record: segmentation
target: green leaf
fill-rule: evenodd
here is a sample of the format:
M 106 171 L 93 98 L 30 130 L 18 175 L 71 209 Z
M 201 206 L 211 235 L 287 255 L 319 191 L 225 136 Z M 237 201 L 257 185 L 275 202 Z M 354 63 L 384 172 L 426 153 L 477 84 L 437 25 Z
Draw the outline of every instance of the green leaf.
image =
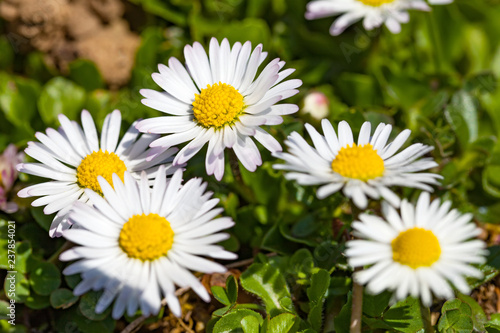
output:
M 350 324 L 352 309 L 352 292 L 349 292 L 347 297 L 347 302 L 343 305 L 341 310 L 337 317 L 334 318 L 334 323 L 335 331 L 339 333 L 349 333 L 350 331 Z
M 5 278 L 4 283 L 4 290 L 7 297 L 14 300 L 19 303 L 25 302 L 27 298 L 30 294 L 29 282 L 23 274 L 19 272 L 15 273 L 11 273 Z
M 25 303 L 29 308 L 37 310 L 45 308 L 49 306 L 50 304 L 49 297 L 36 294 L 37 293 L 31 293 L 27 298 L 25 302 Z
M 424 328 L 424 324 L 421 317 L 420 307 L 419 300 L 413 297 L 409 297 L 404 300 L 397 303 L 390 307 L 383 315 L 384 322 L 388 325 L 397 330 L 403 332 L 413 333 L 418 331 Z
M 77 307 L 72 307 L 66 310 L 59 310 L 54 312 L 57 316 L 55 321 L 56 323 L 56 332 L 68 332 L 95 333 L 97 332 L 102 333 L 112 333 L 114 330 L 116 321 L 110 316 L 101 320 L 95 321 L 85 317 L 82 314 Z
M 472 311 L 469 305 L 459 299 L 455 299 L 445 302 L 441 311 L 441 317 L 438 323 L 438 328 L 440 332 L 472 332 L 474 326 L 472 318 Z
M 61 278 L 59 270 L 54 264 L 47 262 L 41 262 L 35 266 L 30 275 L 30 283 L 33 289 L 37 294 L 42 295 L 48 295 L 60 286 L 61 282 Z
M 246 290 L 260 297 L 265 303 L 267 313 L 274 316 L 284 312 L 294 312 L 293 308 L 286 309 L 281 307 L 280 300 L 285 297 L 291 297 L 284 278 L 278 269 L 268 264 L 258 264 L 254 263 L 241 275 L 240 279 L 242 287 Z
M 33 118 L 36 112 L 36 102 L 40 93 L 40 86 L 37 81 L 18 77 L 11 77 L 4 73 L 0 73 L 0 107 L 8 121 L 17 127 L 22 129 L 28 133 L 32 133 L 33 131 L 30 126 L 32 118 Z
M 160 17 L 179 26 L 186 26 L 186 16 L 184 13 L 178 12 L 170 8 L 170 5 L 166 2 L 159 0 L 130 0 L 133 2 L 138 4 L 142 4 L 144 10 L 152 14 Z
M 472 332 L 474 327 L 473 323 L 471 307 L 466 303 L 459 299 L 453 299 L 453 300 L 446 301 L 442 308 L 442 314 L 438 323 L 438 328 L 440 332 Z
M 477 100 L 466 91 L 460 90 L 453 95 L 451 102 L 445 110 L 445 118 L 455 132 L 463 149 L 465 149 L 469 143 L 475 141 L 478 137 L 478 125 L 477 104 Z
M 77 59 L 69 64 L 70 78 L 76 83 L 84 88 L 88 91 L 90 91 L 104 87 L 104 82 L 100 73 L 98 69 L 95 64 L 91 61 L 83 59 Z
M 468 79 L 464 87 L 465 90 L 473 92 L 476 91 L 480 93 L 494 93 L 497 88 L 498 83 L 495 76 L 492 72 L 488 71 L 487 72 L 483 72 L 475 75 Z
M 141 44 L 138 49 L 136 53 L 135 64 L 136 67 L 141 67 L 145 68 L 149 70 L 155 69 L 157 62 L 158 48 L 163 40 L 163 32 L 161 28 L 157 27 L 147 27 L 141 34 Z
M 82 280 L 80 274 L 75 274 L 71 275 L 64 275 L 64 278 L 68 286 L 72 289 L 74 289 Z
M 348 277 L 339 276 L 335 276 L 331 278 L 331 281 L 328 293 L 330 295 L 336 295 L 334 296 L 342 295 L 346 295 L 352 288 L 352 279 Z
M 488 164 L 484 170 L 482 177 L 482 183 L 483 187 L 487 193 L 497 198 L 500 198 L 500 151 L 494 151 L 491 155 L 490 159 Z
M 244 333 L 259 333 L 259 329 L 260 325 L 259 319 L 252 315 L 249 315 L 241 319 L 241 326 L 243 330 Z
M 378 317 L 382 315 L 382 314 L 389 304 L 390 298 L 391 300 L 392 293 L 387 291 L 380 294 L 374 295 L 369 294 L 365 292 L 363 298 L 363 313 L 369 316 L 374 317 Z
M 99 314 L 95 313 L 95 308 L 99 299 L 102 294 L 102 291 L 96 292 L 98 291 L 90 291 L 81 297 L 79 305 L 79 309 L 83 315 L 87 318 L 91 320 L 96 321 L 102 320 L 108 316 L 111 311 L 111 309 L 109 306 L 106 310 Z
M 245 309 L 239 309 L 229 313 L 221 318 L 214 326 L 213 331 L 219 333 L 242 332 L 242 320 L 250 316 L 254 317 L 258 322 L 260 326 L 263 320 L 261 316 L 256 312 L 251 310 Z
M 31 244 L 27 241 L 22 241 L 24 242 L 18 242 L 17 241 L 15 250 L 16 252 L 16 259 L 15 270 L 22 273 L 27 273 L 29 270 L 28 260 L 31 256 L 32 252 Z
M 459 299 L 468 305 L 469 305 L 472 311 L 472 318 L 474 326 L 475 331 L 484 331 L 484 326 L 487 321 L 487 318 L 483 310 L 479 304 L 472 298 L 466 295 L 459 293 L 458 292 L 457 298 Z
M 223 304 L 227 306 L 235 303 L 238 295 L 238 289 L 237 284 L 233 275 L 229 275 L 226 281 L 226 289 L 219 286 L 212 286 L 211 289 L 212 293 L 217 300 Z
M 316 303 L 322 301 L 324 297 L 330 283 L 330 274 L 326 270 L 322 269 L 318 269 L 311 277 L 311 282 L 310 286 L 307 290 L 307 295 L 309 300 Z
M 290 313 L 283 313 L 281 314 L 276 316 L 271 319 L 268 326 L 268 332 L 271 333 L 286 333 L 290 332 L 294 325 L 295 324 L 296 316 Z
M 310 310 L 308 314 L 307 319 L 312 328 L 317 331 L 320 331 L 322 326 L 323 320 L 323 304 L 322 302 L 316 303 L 312 303 L 311 301 L 311 305 Z
M 38 101 L 38 108 L 42 119 L 46 125 L 51 125 L 55 124 L 58 115 L 63 114 L 67 115 L 72 120 L 76 119 L 78 115 L 81 111 L 85 100 L 85 90 L 71 81 L 62 77 L 56 77 L 52 79 L 44 86 Z
M 233 303 L 230 301 L 225 289 L 223 287 L 217 286 L 212 286 L 211 289 L 213 295 L 218 301 L 224 305 L 230 305 Z
M 57 289 L 53 291 L 50 295 L 50 304 L 51 304 L 53 308 L 60 309 L 64 309 L 68 308 L 78 301 L 79 297 L 74 295 L 73 292 L 68 289 L 64 288 L 60 288 L 62 289 Z
M 235 275 L 229 275 L 226 281 L 226 289 L 228 298 L 231 303 L 235 303 L 237 299 L 238 293 L 238 285 L 234 276 Z

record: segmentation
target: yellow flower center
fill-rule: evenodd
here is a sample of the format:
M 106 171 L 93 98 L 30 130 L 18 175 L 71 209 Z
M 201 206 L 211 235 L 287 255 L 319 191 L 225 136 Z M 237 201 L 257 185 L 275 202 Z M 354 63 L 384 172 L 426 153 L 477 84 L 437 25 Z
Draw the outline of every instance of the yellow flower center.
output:
M 199 124 L 206 128 L 214 127 L 218 128 L 234 123 L 238 116 L 241 115 L 244 108 L 243 96 L 232 86 L 224 83 L 219 82 L 212 85 L 213 86 L 207 85 L 207 88 L 201 90 L 201 94 L 195 94 L 195 101 L 192 103 L 194 116 Z
M 393 260 L 401 264 L 409 266 L 414 269 L 421 267 L 428 267 L 435 263 L 440 257 L 441 253 L 441 249 L 439 241 L 432 231 L 416 227 L 402 232 L 391 242 L 393 256 Z
M 333 171 L 343 176 L 343 177 L 357 179 L 365 181 L 379 177 L 381 177 L 384 173 L 384 161 L 377 153 L 377 152 L 370 143 L 363 146 L 357 146 L 354 142 L 351 148 L 349 145 L 341 148 L 334 160 L 332 161 L 331 166 Z
M 391 3 L 395 1 L 396 0 L 357 0 L 359 1 L 366 5 L 372 6 L 374 7 L 378 7 L 384 4 Z
M 112 174 L 116 173 L 123 182 L 124 173 L 127 169 L 123 161 L 114 153 L 110 153 L 107 151 L 103 152 L 100 150 L 97 152 L 93 152 L 85 157 L 77 168 L 77 181 L 80 187 L 85 188 L 89 188 L 102 195 L 103 194 L 97 179 L 98 175 L 104 177 L 112 186 Z
M 119 244 L 122 250 L 131 258 L 139 259 L 142 261 L 152 261 L 167 254 L 172 247 L 174 234 L 169 222 L 165 218 L 151 212 L 150 214 L 134 215 L 124 224 L 119 237 Z

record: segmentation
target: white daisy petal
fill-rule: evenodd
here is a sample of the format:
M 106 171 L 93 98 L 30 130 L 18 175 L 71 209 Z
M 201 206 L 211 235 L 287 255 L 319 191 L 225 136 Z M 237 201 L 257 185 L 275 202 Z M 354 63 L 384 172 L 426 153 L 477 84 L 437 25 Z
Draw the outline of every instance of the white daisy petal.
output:
M 259 70 L 267 55 L 260 44 L 253 50 L 250 42 L 236 43 L 231 47 L 228 40 L 224 38 L 220 43 L 213 37 L 209 45 L 208 56 L 199 43 L 186 46 L 184 50 L 187 70 L 174 57 L 169 60 L 168 66 L 159 65 L 159 73 L 153 74 L 153 80 L 166 91 L 162 93 L 146 89 L 140 91 L 145 98 L 142 103 L 155 109 L 174 115 L 174 117 L 145 119 L 137 123 L 137 129 L 142 132 L 168 135 L 161 138 L 156 138 L 151 144 L 151 148 L 168 147 L 188 142 L 179 152 L 172 163 L 177 166 L 186 163 L 201 150 L 205 143 L 209 142 L 209 150 L 205 159 L 207 173 L 215 175 L 216 179 L 222 179 L 224 172 L 224 148 L 233 148 L 238 158 L 247 169 L 253 171 L 262 164 L 260 153 L 250 137 L 254 136 L 264 147 L 274 153 L 281 150 L 279 143 L 268 133 L 259 127 L 263 125 L 277 125 L 283 122 L 282 116 L 298 112 L 298 106 L 291 104 L 275 104 L 297 93 L 302 81 L 296 79 L 284 81 L 294 70 L 290 69 L 283 70 L 286 62 L 275 59 L 269 62 L 263 70 Z M 160 150 L 152 149 L 147 160 L 152 160 Z M 195 81 L 197 91 L 192 92 L 194 85 L 190 86 L 189 81 Z
M 439 175 L 428 173 L 416 173 L 436 165 L 432 158 L 417 159 L 433 148 L 422 144 L 414 144 L 401 152 L 397 153 L 408 137 L 410 132 L 404 131 L 396 137 L 394 142 L 386 144 L 393 126 L 383 124 L 379 124 L 370 140 L 371 124 L 365 121 L 360 131 L 356 146 L 351 129 L 347 122 L 341 121 L 338 126 L 338 136 L 329 120 L 323 119 L 321 123 L 324 135 L 319 134 L 311 125 L 306 123 L 305 127 L 311 137 L 314 147 L 310 146 L 305 139 L 296 132 L 291 133 L 285 143 L 288 148 L 288 153 L 274 153 L 273 155 L 284 160 L 285 164 L 273 166 L 274 168 L 289 171 L 285 176 L 288 180 L 296 180 L 303 185 L 323 185 L 321 189 L 317 191 L 318 198 L 323 198 L 343 188 L 344 195 L 352 200 L 355 205 L 362 209 L 368 206 L 368 198 L 377 200 L 382 197 L 395 207 L 399 207 L 401 200 L 389 187 L 396 186 L 411 187 L 431 191 L 430 185 L 438 184 Z
M 358 283 L 366 284 L 369 291 L 379 293 L 385 290 L 395 290 L 393 297 L 399 301 L 410 295 L 421 298 L 423 304 L 429 307 L 432 303 L 432 294 L 438 298 L 453 298 L 454 294 L 450 283 L 465 294 L 471 291 L 464 277 L 481 277 L 481 272 L 469 264 L 482 263 L 486 260 L 485 243 L 480 240 L 467 240 L 474 236 L 470 229 L 478 229 L 470 220 L 470 216 L 429 214 L 441 210 L 449 210 L 449 205 L 445 203 L 430 204 L 430 195 L 424 192 L 419 197 L 416 207 L 404 200 L 401 205 L 401 214 L 391 206 L 386 204 L 382 210 L 385 220 L 373 215 L 361 214 L 361 220 L 353 223 L 353 228 L 360 239 L 348 241 L 346 253 L 349 264 L 354 267 L 370 266 L 355 274 Z M 436 227 L 444 224 L 449 228 L 449 232 L 439 233 Z M 467 238 L 456 238 L 456 234 L 467 234 Z M 389 238 L 378 237 L 384 233 L 392 234 Z M 427 223 L 422 223 L 424 219 L 431 220 Z
M 397 33 L 401 30 L 400 23 L 407 23 L 409 19 L 408 10 L 414 9 L 419 10 L 428 11 L 429 7 L 424 0 L 387 0 L 383 1 L 363 0 L 313 0 L 308 3 L 305 15 L 306 19 L 316 19 L 331 16 L 341 15 L 332 25 L 330 29 L 330 34 L 335 36 L 340 34 L 350 25 L 359 20 L 363 20 L 363 25 L 366 30 L 371 30 L 385 24 L 391 32 Z M 441 4 L 452 2 L 454 0 L 429 0 L 430 3 Z
M 161 299 L 165 298 L 171 312 L 179 317 L 182 311 L 176 296 L 174 283 L 181 287 L 189 287 L 205 301 L 210 301 L 210 295 L 198 279 L 191 273 L 191 269 L 207 273 L 226 273 L 226 268 L 212 259 L 236 259 L 236 255 L 223 249 L 218 243 L 229 236 L 219 232 L 233 226 L 234 222 L 228 217 L 216 218 L 223 210 L 215 207 L 219 200 L 211 198 L 213 192 L 205 192 L 207 185 L 199 178 L 192 179 L 182 185 L 182 170 L 178 169 L 168 181 L 166 177 L 166 168 L 162 165 L 158 170 L 153 188 L 149 188 L 147 174 L 143 171 L 138 182 L 129 171 L 124 173 L 124 183 L 118 175 L 113 174 L 113 187 L 99 176 L 103 197 L 88 189 L 89 204 L 76 203 L 69 218 L 81 228 L 64 231 L 63 236 L 79 245 L 59 255 L 62 261 L 78 260 L 64 269 L 63 274 L 81 274 L 82 281 L 73 291 L 79 295 L 92 289 L 104 291 L 96 307 L 96 313 L 102 313 L 108 306 L 113 306 L 112 317 L 118 320 L 125 312 L 131 317 L 139 308 L 144 316 L 157 315 L 161 307 Z
M 133 124 L 128 130 L 118 145 L 121 123 L 121 116 L 120 111 L 116 110 L 106 116 L 103 127 L 100 144 L 94 121 L 88 111 L 83 110 L 81 116 L 82 126 L 69 120 L 64 114 L 59 116 L 61 123 L 60 133 L 54 129 L 48 128 L 46 134 L 36 133 L 40 143 L 36 142 L 29 143 L 26 153 L 42 163 L 22 163 L 17 166 L 19 171 L 52 180 L 25 188 L 19 192 L 19 196 L 24 197 L 41 196 L 33 201 L 33 205 L 45 206 L 44 213 L 49 214 L 58 212 L 50 228 L 49 235 L 58 237 L 73 224 L 65 214 L 69 213 L 71 206 L 78 201 L 87 203 L 89 195 L 94 197 L 97 193 L 86 195 L 84 190 L 89 189 L 100 193 L 104 192 L 98 179 L 102 176 L 106 179 L 104 182 L 107 192 L 113 192 L 113 188 L 106 182 L 111 181 L 112 173 L 119 173 L 121 178 L 127 169 L 135 179 L 139 179 L 141 172 L 146 171 L 147 179 L 154 179 L 159 164 L 163 164 L 170 170 L 169 175 L 177 168 L 172 166 L 173 154 L 175 150 L 162 150 L 154 161 L 146 161 L 146 157 L 152 150 L 147 147 L 157 136 L 150 134 L 140 134 Z M 120 215 L 101 204 L 100 209 L 111 219 L 119 224 Z M 128 209 L 125 205 L 122 210 L 117 210 L 122 213 Z M 118 205 L 121 200 L 117 197 L 114 203 Z

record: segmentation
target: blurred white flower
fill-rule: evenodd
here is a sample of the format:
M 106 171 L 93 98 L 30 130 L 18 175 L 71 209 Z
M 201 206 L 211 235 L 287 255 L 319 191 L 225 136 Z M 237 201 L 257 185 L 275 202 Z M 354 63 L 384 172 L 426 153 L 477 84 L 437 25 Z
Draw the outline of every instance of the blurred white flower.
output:
M 307 11 L 305 15 L 306 19 L 315 19 L 343 14 L 339 18 L 335 20 L 330 29 L 330 34 L 335 36 L 341 34 L 347 27 L 360 20 L 363 20 L 363 25 L 366 30 L 371 30 L 384 24 L 393 33 L 399 33 L 401 30 L 401 23 L 407 23 L 409 20 L 408 10 L 413 9 L 429 12 L 430 8 L 424 0 L 316 0 L 307 3 Z M 444 0 L 433 0 L 437 2 Z

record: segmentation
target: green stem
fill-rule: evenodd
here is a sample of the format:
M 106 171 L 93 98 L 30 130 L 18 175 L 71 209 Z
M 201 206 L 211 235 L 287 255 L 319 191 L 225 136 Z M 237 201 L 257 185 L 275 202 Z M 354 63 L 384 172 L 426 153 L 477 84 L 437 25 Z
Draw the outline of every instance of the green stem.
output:
M 438 31 L 435 20 L 435 13 L 427 13 L 426 18 L 428 31 L 430 36 L 433 47 L 433 54 L 434 58 L 435 70 L 438 74 L 442 69 L 442 62 L 443 56 L 442 43 L 439 36 Z
M 429 307 L 424 306 L 421 300 L 419 300 L 421 316 L 424 326 L 424 331 L 427 333 L 427 332 L 431 333 L 434 332 L 434 329 L 431 322 L 430 311 Z
M 66 241 L 51 257 L 47 260 L 48 262 L 53 263 L 57 262 L 60 254 L 64 251 L 70 248 L 74 245 L 72 242 L 68 241 Z

